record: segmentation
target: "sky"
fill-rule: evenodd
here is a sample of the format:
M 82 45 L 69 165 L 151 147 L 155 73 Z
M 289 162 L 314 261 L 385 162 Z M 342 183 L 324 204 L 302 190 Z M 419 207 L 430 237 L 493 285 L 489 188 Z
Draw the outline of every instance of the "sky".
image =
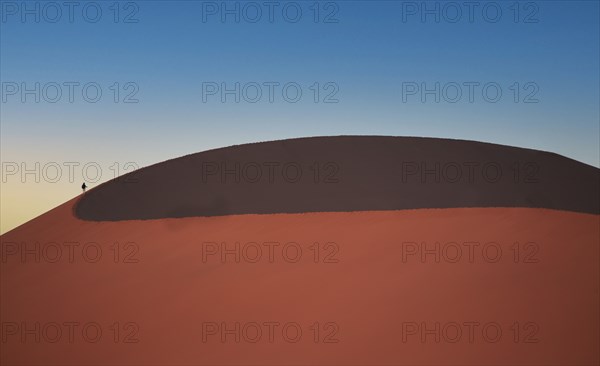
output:
M 0 230 L 1 234 L 78 195 L 83 180 L 90 188 L 125 172 L 176 157 L 213 148 L 251 142 L 309 136 L 338 135 L 423 136 L 474 140 L 555 152 L 596 167 L 600 166 L 600 9 L 598 1 L 266 1 L 0 1 L 0 149 L 2 169 L 0 188 Z

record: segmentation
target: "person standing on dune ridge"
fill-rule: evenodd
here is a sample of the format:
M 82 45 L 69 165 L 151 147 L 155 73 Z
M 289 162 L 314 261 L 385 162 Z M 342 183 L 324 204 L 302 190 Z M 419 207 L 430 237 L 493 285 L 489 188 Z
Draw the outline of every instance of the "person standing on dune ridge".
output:
M 85 192 L 87 187 L 85 183 L 86 182 L 84 182 L 81 187 L 83 191 L 84 194 Z

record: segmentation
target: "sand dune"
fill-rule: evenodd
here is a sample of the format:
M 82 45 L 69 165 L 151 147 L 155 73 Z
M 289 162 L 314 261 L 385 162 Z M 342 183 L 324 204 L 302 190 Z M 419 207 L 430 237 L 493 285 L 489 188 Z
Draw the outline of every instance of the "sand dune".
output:
M 90 191 L 75 209 L 78 217 L 90 220 L 112 221 L 117 220 L 243 214 L 289 213 L 472 207 L 523 207 L 546 208 L 600 214 L 600 174 L 598 169 L 553 153 L 471 141 L 423 138 L 366 136 L 305 138 L 240 145 L 193 154 L 151 166 L 106 183 Z
M 31 255 L 7 254 L 1 268 L 2 323 L 19 326 L 6 329 L 1 358 L 3 364 L 294 364 L 400 364 L 481 365 L 518 364 L 595 364 L 598 360 L 599 325 L 598 264 L 598 215 L 521 208 L 483 208 L 237 216 L 114 222 L 85 222 L 72 217 L 72 201 L 3 236 L 2 243 L 40 243 L 40 264 Z M 54 344 L 54 327 L 42 328 L 49 323 L 77 322 L 72 345 L 67 338 L 69 325 L 62 325 L 63 336 Z M 96 245 L 87 245 L 87 254 L 75 248 L 72 264 L 64 242 L 80 243 L 78 248 L 95 241 L 103 254 L 95 264 Z M 63 257 L 55 263 L 48 263 L 56 257 L 47 243 L 55 242 L 64 249 Z M 119 343 L 114 342 L 115 331 L 109 327 L 119 321 Z M 122 250 L 115 264 L 114 245 L 118 242 Z M 40 343 L 35 343 L 35 322 L 39 322 Z M 103 336 L 94 344 L 94 333 L 99 328 Z M 303 332 L 297 343 L 295 334 L 299 328 Z M 91 333 L 87 340 L 80 332 Z M 497 329 L 503 334 L 496 340 Z
M 554 154 L 477 143 L 428 139 L 349 138 L 303 139 L 215 150 L 161 163 L 96 188 L 1 236 L 0 276 L 1 364 L 18 365 L 425 365 L 590 365 L 599 363 L 600 253 L 600 217 L 598 213 L 598 170 Z M 447 169 L 441 182 L 429 181 L 431 175 L 397 173 L 402 161 L 425 162 L 425 168 L 439 164 L 495 162 L 505 168 L 518 161 L 518 175 L 503 175 L 498 181 L 448 181 Z M 302 181 L 250 182 L 250 169 L 236 183 L 236 169 L 217 172 L 221 165 L 202 165 L 207 162 L 277 162 L 293 162 L 314 168 Z M 338 175 L 331 175 L 329 162 L 337 162 Z

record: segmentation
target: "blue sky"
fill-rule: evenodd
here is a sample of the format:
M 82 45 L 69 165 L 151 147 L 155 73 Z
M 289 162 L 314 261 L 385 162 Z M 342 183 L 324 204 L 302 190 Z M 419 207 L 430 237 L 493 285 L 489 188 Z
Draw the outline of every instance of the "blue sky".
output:
M 2 161 L 63 161 L 136 162 L 141 166 L 210 148 L 248 142 L 304 136 L 354 134 L 429 136 L 477 140 L 552 151 L 595 166 L 600 166 L 599 23 L 599 1 L 521 1 L 473 2 L 471 15 L 464 2 L 348 1 L 274 1 L 272 22 L 264 2 L 142 1 L 117 1 L 77 2 L 71 23 L 66 8 L 56 1 L 63 14 L 58 18 L 54 6 L 41 1 L 1 1 L 0 13 L 0 77 L 3 93 L 0 115 Z M 94 104 L 83 99 L 79 88 L 70 104 L 63 82 L 94 83 L 102 90 L 102 98 Z M 61 85 L 62 95 L 55 104 L 28 95 L 22 103 L 22 87 L 34 88 L 36 82 L 51 94 L 53 82 Z M 234 88 L 237 82 L 245 91 L 238 104 L 231 93 L 223 103 L 220 92 L 203 97 L 203 83 Z M 288 83 L 303 93 L 298 103 L 285 100 L 280 89 Z M 439 84 L 440 102 L 432 94 L 421 96 L 422 87 L 431 89 Z M 222 20 L 222 8 L 235 9 L 239 6 L 239 23 L 231 13 Z M 272 104 L 267 98 L 268 82 L 277 83 Z M 402 96 L 407 84 L 419 86 L 420 91 Z M 256 84 L 263 94 L 255 104 L 245 101 L 256 96 Z M 465 83 L 475 83 L 472 103 Z M 122 103 L 131 92 L 138 103 Z M 97 22 L 92 22 L 97 8 L 102 10 Z M 323 103 L 329 94 L 338 103 Z M 492 102 L 498 89 L 503 93 L 498 101 Z M 22 10 L 33 9 L 24 19 Z M 303 13 L 295 22 L 298 8 Z

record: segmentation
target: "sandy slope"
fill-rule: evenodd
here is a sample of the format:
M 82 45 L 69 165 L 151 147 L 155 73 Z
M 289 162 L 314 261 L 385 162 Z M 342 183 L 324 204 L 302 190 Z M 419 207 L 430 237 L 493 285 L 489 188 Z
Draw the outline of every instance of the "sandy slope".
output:
M 246 144 L 205 151 L 166 161 L 134 171 L 120 178 L 109 181 L 89 191 L 76 208 L 78 218 L 94 221 L 220 216 L 238 214 L 265 214 L 321 212 L 376 211 L 428 208 L 495 207 L 519 207 L 542 208 L 596 214 L 600 214 L 600 169 L 552 153 L 481 142 L 432 138 L 376 136 L 336 136 L 292 139 Z
M 597 364 L 599 360 L 599 215 L 524 208 L 466 208 L 370 212 L 255 215 L 112 222 L 85 222 L 72 216 L 73 200 L 2 236 L 1 289 L 2 337 L 0 360 L 1 364 L 294 364 L 413 364 Z M 217 248 L 207 242 L 226 242 L 230 250 L 240 241 L 240 263 L 235 263 L 235 255 L 209 255 L 209 250 Z M 411 249 L 420 248 L 408 242 L 426 242 L 430 249 L 440 242 L 440 264 L 433 256 L 408 255 Z M 102 256 L 92 264 L 96 247 L 88 244 L 85 256 L 80 248 L 92 241 L 102 248 Z M 258 263 L 252 263 L 258 248 L 251 241 L 264 249 Z M 448 242 L 456 242 L 464 255 L 453 264 L 457 246 Z M 114 243 L 120 243 L 118 263 L 114 263 Z M 22 258 L 22 243 L 34 250 Z M 69 259 L 68 242 L 80 243 L 73 247 L 73 257 Z M 497 262 L 491 263 L 498 247 L 503 251 Z M 52 264 L 57 249 L 63 250 L 63 256 Z M 299 260 L 293 264 L 298 246 L 303 250 Z M 94 343 L 96 329 L 103 335 Z M 320 255 L 315 262 L 315 241 Z M 33 253 L 43 255 L 38 264 Z M 294 344 L 298 328 L 303 333 Z M 495 342 L 497 329 L 503 333 Z M 471 261 L 468 248 L 473 248 Z

